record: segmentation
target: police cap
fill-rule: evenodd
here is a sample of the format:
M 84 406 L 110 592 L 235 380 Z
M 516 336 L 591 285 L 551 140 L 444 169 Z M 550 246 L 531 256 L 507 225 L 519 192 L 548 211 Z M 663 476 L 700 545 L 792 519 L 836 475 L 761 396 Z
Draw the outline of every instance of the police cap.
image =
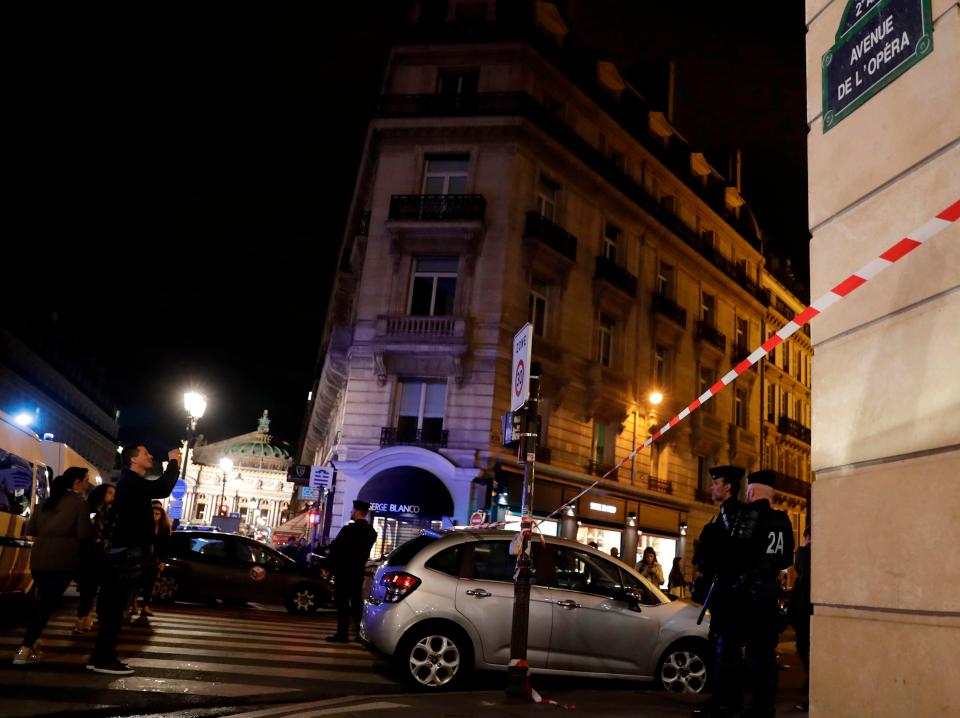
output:
M 748 484 L 760 484 L 770 486 L 771 488 L 775 487 L 776 481 L 776 475 L 774 471 L 770 470 L 762 470 L 753 472 L 748 475 Z
M 357 500 L 353 500 L 353 508 L 354 510 L 366 512 L 370 510 L 370 503 L 365 501 Z
M 722 465 L 711 467 L 709 471 L 712 480 L 722 480 L 727 483 L 735 483 L 739 484 L 742 480 L 746 470 L 739 467 L 731 465 Z

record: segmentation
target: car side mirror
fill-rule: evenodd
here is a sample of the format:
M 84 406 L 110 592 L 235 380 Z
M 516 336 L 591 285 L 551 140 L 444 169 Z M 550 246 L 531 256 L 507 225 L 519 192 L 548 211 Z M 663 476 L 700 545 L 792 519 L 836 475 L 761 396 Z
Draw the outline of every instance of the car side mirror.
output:
M 637 612 L 642 612 L 640 598 L 636 591 L 628 588 L 624 592 L 624 598 L 630 610 Z

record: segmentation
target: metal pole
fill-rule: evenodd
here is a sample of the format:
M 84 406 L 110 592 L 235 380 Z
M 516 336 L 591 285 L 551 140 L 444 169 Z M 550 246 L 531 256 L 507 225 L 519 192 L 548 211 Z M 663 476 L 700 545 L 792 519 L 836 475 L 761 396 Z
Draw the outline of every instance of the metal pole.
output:
M 183 458 L 183 464 L 181 468 L 181 480 L 185 480 L 190 449 L 193 444 L 195 435 L 195 431 L 198 419 L 191 417 L 187 427 L 187 438 L 186 447 Z
M 531 571 L 530 536 L 533 526 L 532 516 L 537 440 L 537 421 L 540 396 L 540 368 L 534 363 L 530 370 L 530 398 L 524 410 L 520 446 L 520 459 L 524 464 L 524 476 L 521 509 L 521 536 L 514 590 L 514 606 L 511 639 L 511 661 L 526 661 L 527 657 Z M 508 667 L 506 693 L 515 697 L 526 697 L 527 668 L 513 665 Z

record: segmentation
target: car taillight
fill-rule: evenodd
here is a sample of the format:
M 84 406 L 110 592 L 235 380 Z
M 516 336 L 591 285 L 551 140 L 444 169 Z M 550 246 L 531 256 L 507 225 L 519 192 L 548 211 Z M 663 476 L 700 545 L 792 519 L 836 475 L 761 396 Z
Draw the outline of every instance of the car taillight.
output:
M 383 575 L 381 582 L 384 586 L 386 591 L 384 599 L 387 602 L 396 603 L 403 599 L 418 587 L 422 583 L 420 579 L 410 574 L 403 572 L 391 572 Z

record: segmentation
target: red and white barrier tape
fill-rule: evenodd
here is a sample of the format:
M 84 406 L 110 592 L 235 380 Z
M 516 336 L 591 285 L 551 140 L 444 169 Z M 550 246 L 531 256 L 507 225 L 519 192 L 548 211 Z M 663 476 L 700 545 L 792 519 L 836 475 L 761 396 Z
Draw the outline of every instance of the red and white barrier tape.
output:
M 957 200 L 933 218 L 913 231 L 811 303 L 808 307 L 796 315 L 777 332 L 732 369 L 705 392 L 644 441 L 644 443 L 571 500 L 565 503 L 541 521 L 551 518 L 594 488 L 603 480 L 628 462 L 709 400 L 811 320 L 917 248 L 960 219 L 960 200 Z
M 562 703 L 555 700 L 543 698 L 532 686 L 530 682 L 530 674 L 528 662 L 524 660 L 512 659 L 508 665 L 512 668 L 521 668 L 525 670 L 525 688 L 528 697 L 536 703 L 554 705 L 560 707 L 564 710 L 575 710 L 576 706 L 573 704 Z

